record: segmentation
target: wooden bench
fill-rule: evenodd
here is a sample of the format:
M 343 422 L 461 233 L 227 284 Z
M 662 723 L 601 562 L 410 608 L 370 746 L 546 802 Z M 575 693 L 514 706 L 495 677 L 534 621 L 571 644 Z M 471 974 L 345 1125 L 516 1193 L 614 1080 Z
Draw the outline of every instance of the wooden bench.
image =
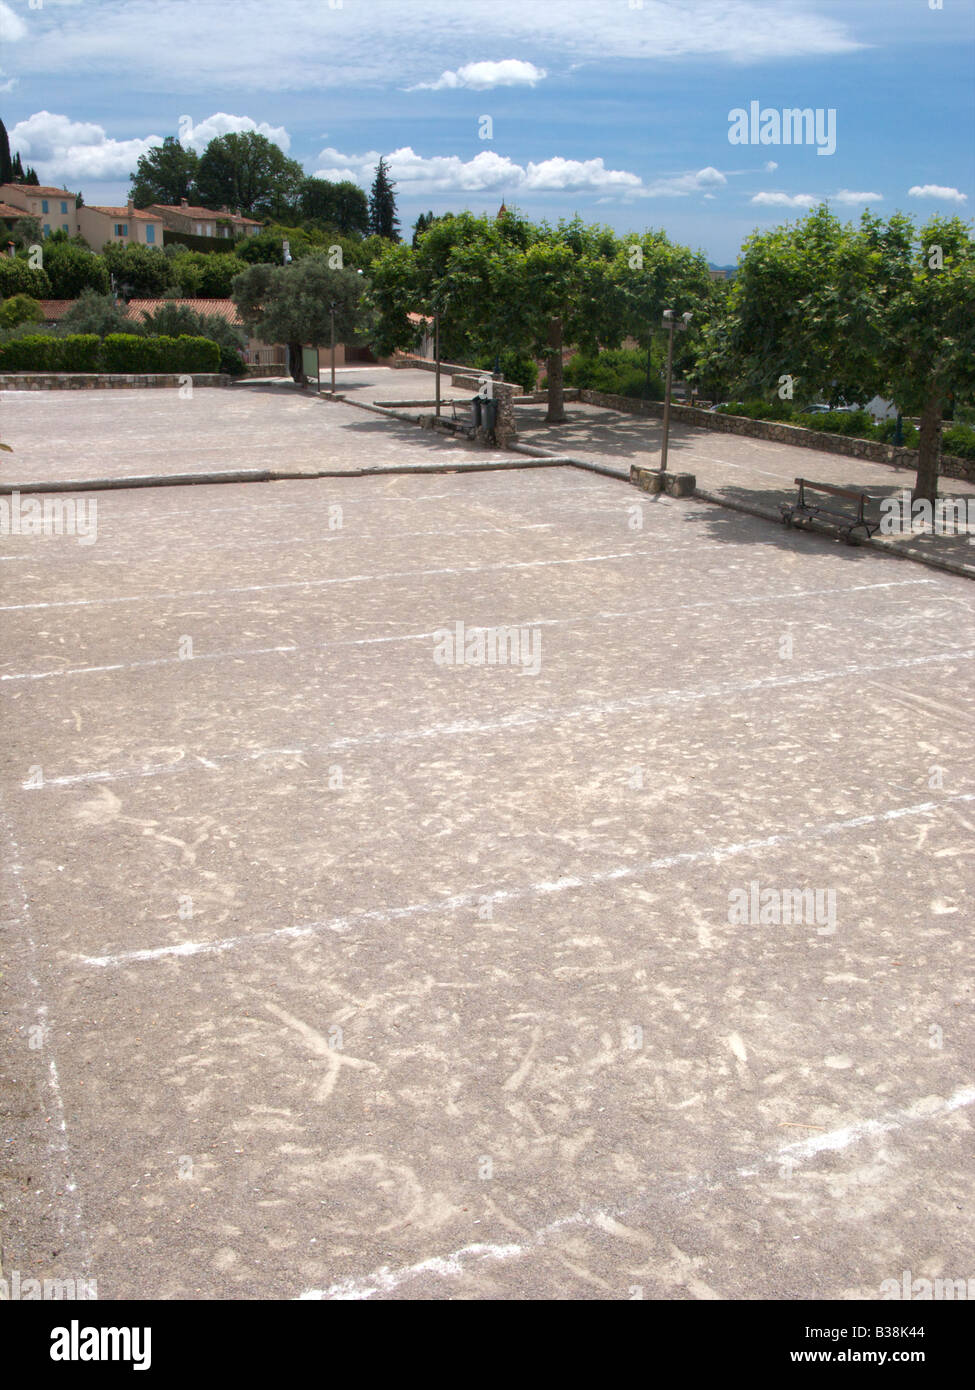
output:
M 789 504 L 780 504 L 784 523 L 788 527 L 821 518 L 826 519 L 837 526 L 847 543 L 854 544 L 853 532 L 860 528 L 864 530 L 868 538 L 879 529 L 879 523 L 868 521 L 865 514 L 866 505 L 872 500 L 868 493 L 798 478 L 794 480 L 799 488 L 797 502 Z M 805 498 L 807 490 L 857 503 L 855 516 Z

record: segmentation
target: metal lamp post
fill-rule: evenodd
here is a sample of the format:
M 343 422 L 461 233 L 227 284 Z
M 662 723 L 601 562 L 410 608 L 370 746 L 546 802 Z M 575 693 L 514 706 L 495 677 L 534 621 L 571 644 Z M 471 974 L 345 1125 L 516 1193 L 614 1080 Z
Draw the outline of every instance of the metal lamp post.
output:
M 330 305 L 331 333 L 331 393 L 334 397 L 336 386 L 336 326 L 335 322 L 336 304 L 333 300 Z
M 668 309 L 663 312 L 663 324 L 668 330 L 668 350 L 666 384 L 665 394 L 660 472 L 665 472 L 667 468 L 672 380 L 672 372 L 675 328 L 685 332 L 693 316 L 691 312 L 683 313 L 679 322 L 675 319 L 673 310 Z

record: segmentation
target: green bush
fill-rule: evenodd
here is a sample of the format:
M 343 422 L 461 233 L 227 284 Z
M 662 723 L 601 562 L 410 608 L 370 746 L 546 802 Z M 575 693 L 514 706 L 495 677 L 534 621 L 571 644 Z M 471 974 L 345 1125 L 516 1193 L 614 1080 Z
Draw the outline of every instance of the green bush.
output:
M 658 362 L 651 356 L 651 372 L 648 392 L 646 377 L 646 354 L 643 350 L 615 349 L 601 352 L 595 357 L 580 352 L 565 365 L 564 377 L 566 386 L 635 398 L 663 400 L 664 390 Z
M 182 335 L 176 338 L 166 336 L 144 337 L 128 334 L 110 334 L 104 340 L 102 358 L 104 371 L 129 374 L 157 373 L 214 373 L 220 370 L 220 348 L 216 343 L 204 338 Z
M 942 449 L 944 453 L 968 459 L 975 459 L 975 429 L 971 425 L 957 424 L 944 430 L 942 436 Z
M 509 350 L 500 354 L 499 358 L 486 355 L 478 356 L 475 365 L 480 370 L 494 373 L 496 360 L 505 381 L 520 385 L 527 394 L 535 390 L 538 374 L 537 363 L 528 355 Z
M 44 321 L 44 313 L 38 301 L 22 294 L 18 294 L 0 303 L 0 328 L 12 328 L 25 323 L 39 323 Z
M 66 312 L 57 325 L 59 333 L 72 334 L 96 334 L 101 339 L 111 333 L 142 334 L 142 325 L 128 318 L 124 306 L 117 305 L 112 295 L 102 295 L 90 290 L 84 290 L 73 306 Z
M 36 299 L 52 298 L 50 279 L 44 269 L 31 267 L 26 259 L 20 256 L 0 256 L 0 298 L 6 299 L 19 294 L 24 294 Z
M 59 299 L 74 299 L 87 289 L 106 295 L 110 289 L 109 273 L 104 260 L 90 251 L 71 243 L 67 239 L 50 244 L 52 239 L 48 238 L 43 248 L 44 264 L 51 286 L 51 297 Z
M 34 334 L 21 337 L 0 345 L 0 370 L 7 372 L 94 372 L 98 370 L 100 341 L 96 335 L 80 335 L 61 337 Z
M 30 334 L 0 345 L 0 370 L 7 372 L 44 372 L 56 370 L 53 364 L 58 342 L 53 336 Z

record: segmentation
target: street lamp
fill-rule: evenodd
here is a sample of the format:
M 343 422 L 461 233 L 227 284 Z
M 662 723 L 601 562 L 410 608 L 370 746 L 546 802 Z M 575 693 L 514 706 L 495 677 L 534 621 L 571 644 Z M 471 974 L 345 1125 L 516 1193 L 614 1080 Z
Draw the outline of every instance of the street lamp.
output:
M 660 472 L 665 472 L 667 467 L 672 379 L 672 371 L 675 330 L 686 331 L 693 316 L 691 312 L 684 312 L 679 322 L 675 319 L 673 310 L 668 309 L 663 312 L 663 325 L 668 331 L 668 349 L 666 387 L 665 394 Z
M 334 397 L 336 386 L 336 325 L 335 321 L 336 305 L 336 301 L 331 301 L 330 306 L 331 330 L 331 393 Z

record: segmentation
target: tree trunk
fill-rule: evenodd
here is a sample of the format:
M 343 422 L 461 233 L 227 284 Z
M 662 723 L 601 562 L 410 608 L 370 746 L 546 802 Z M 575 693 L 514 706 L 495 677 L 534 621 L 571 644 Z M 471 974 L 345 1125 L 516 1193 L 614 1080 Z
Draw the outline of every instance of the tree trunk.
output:
M 548 406 L 546 423 L 557 424 L 565 421 L 563 363 L 562 354 L 563 342 L 561 317 L 550 321 L 549 334 L 549 353 L 547 359 L 548 393 Z
M 294 381 L 300 385 L 304 384 L 303 357 L 302 343 L 290 343 L 287 345 L 289 370 Z
M 940 392 L 932 391 L 925 401 L 920 420 L 920 433 L 917 476 L 913 493 L 913 499 L 924 499 L 930 502 L 933 508 L 937 492 L 940 456 L 940 431 L 942 408 Z

